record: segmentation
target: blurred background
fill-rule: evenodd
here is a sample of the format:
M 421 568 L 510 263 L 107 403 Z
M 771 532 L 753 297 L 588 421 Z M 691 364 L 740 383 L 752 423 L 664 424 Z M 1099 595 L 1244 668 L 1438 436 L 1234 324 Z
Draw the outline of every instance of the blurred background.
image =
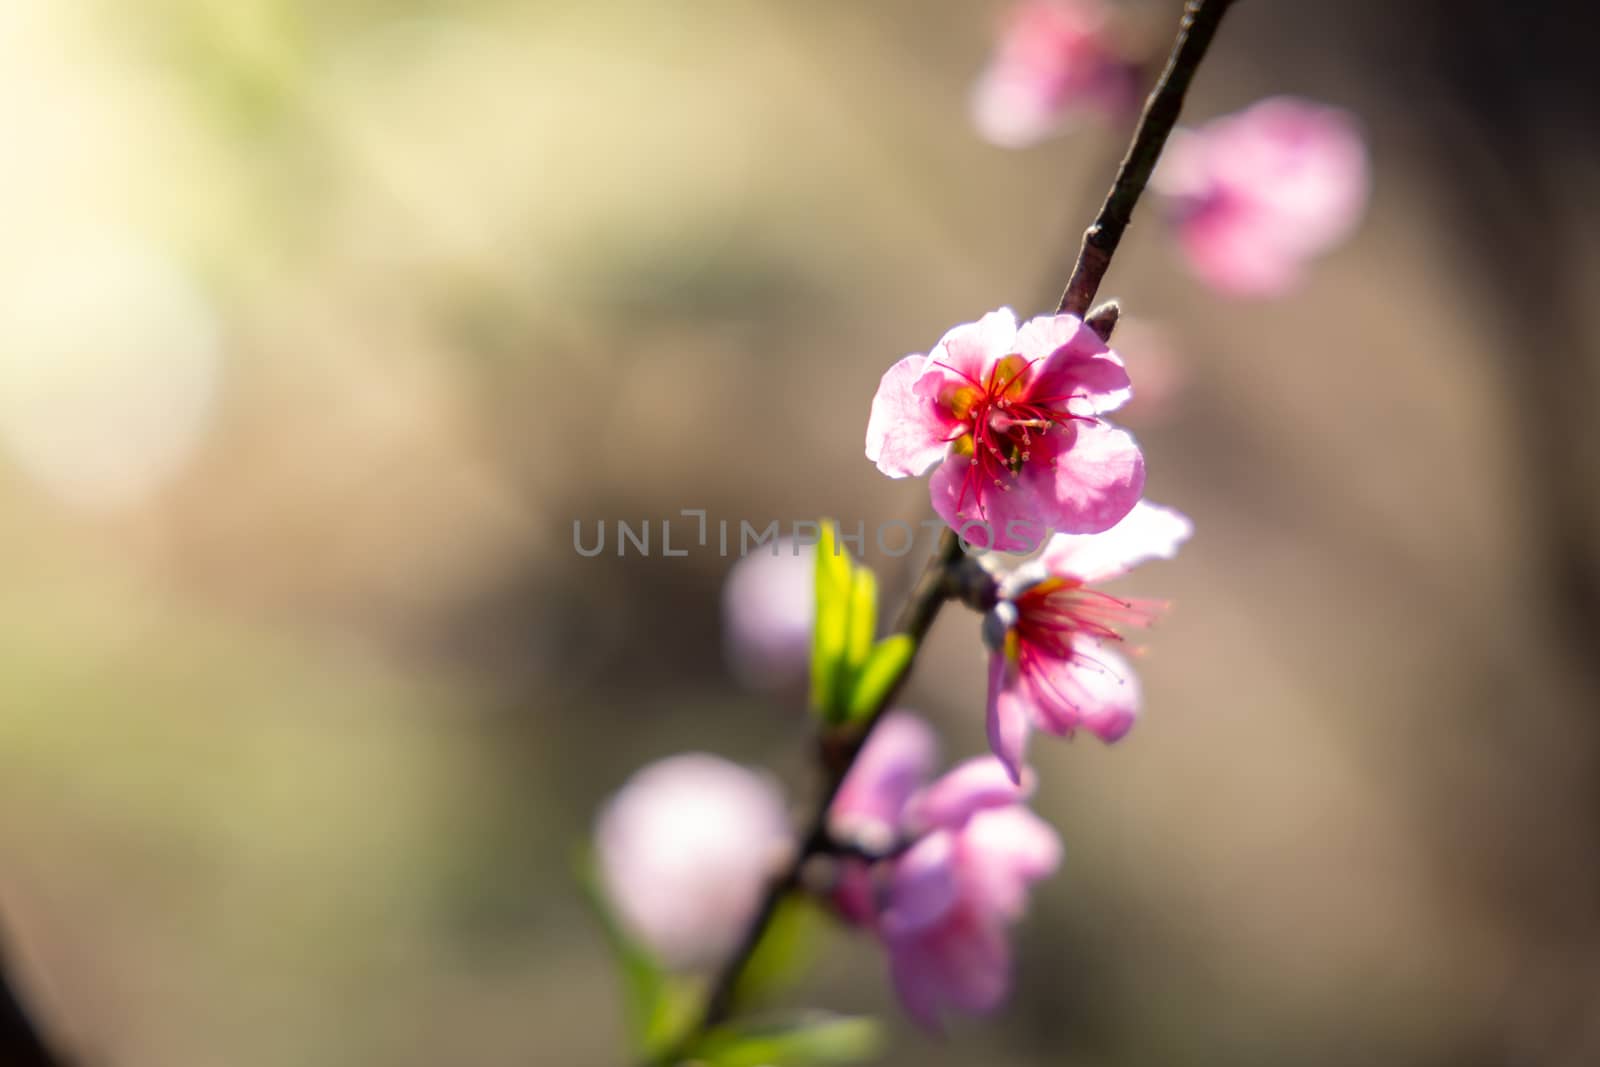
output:
M 7 0 L 0 14 L 0 901 L 13 979 L 52 1035 L 92 1066 L 622 1063 L 618 985 L 569 872 L 599 804 L 641 763 L 689 748 L 772 767 L 804 797 L 803 714 L 734 683 L 723 658 L 718 599 L 730 559 L 576 555 L 570 527 L 709 509 L 713 519 L 922 519 L 926 484 L 887 482 L 861 456 L 867 404 L 885 366 L 994 306 L 1051 307 L 1127 133 L 1091 127 L 1026 153 L 985 146 L 967 124 L 966 95 L 992 43 L 999 4 L 437 0 Z M 1038 742 L 1042 811 L 1062 828 L 1068 859 L 1022 927 L 1018 993 L 1004 1014 L 935 1043 L 898 1020 L 875 947 L 841 936 L 793 1001 L 895 1018 L 889 1064 L 1479 1065 L 1600 1063 L 1600 432 L 1596 91 L 1588 8 L 1462 0 L 1241 3 L 1226 21 L 1185 113 L 1198 121 L 1285 91 L 1351 108 L 1371 138 L 1376 194 L 1363 227 L 1289 299 L 1221 301 L 1185 275 L 1156 209 L 1144 208 L 1103 289 L 1146 326 L 1123 343 L 1144 397 L 1124 418 L 1148 453 L 1151 497 L 1194 515 L 1198 534 L 1178 562 L 1145 568 L 1126 589 L 1176 601 L 1141 663 L 1148 713 L 1123 744 Z M 975 618 L 949 611 L 905 699 L 942 725 L 952 759 L 982 748 L 982 665 Z M 1164 50 L 1180 5 L 1151 0 L 1134 11 Z M 868 551 L 892 604 L 915 566 Z

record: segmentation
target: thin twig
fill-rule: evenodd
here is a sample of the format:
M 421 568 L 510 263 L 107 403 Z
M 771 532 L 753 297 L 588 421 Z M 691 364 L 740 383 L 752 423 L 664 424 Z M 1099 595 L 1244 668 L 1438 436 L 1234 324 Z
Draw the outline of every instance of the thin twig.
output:
M 1093 302 L 1100 285 L 1180 113 L 1191 80 L 1232 0 L 1188 0 L 1172 53 L 1145 104 L 1136 133 L 1098 216 L 1085 232 L 1076 264 L 1056 310 L 1082 317 Z
M 770 884 L 740 942 L 713 979 L 701 1021 L 685 1038 L 685 1045 L 710 1028 L 726 1020 L 733 1008 L 738 982 L 783 898 L 797 885 L 807 860 L 828 850 L 832 842 L 827 826 L 828 812 L 846 774 L 877 723 L 892 704 L 910 671 L 916 655 L 944 603 L 955 590 L 949 577 L 964 554 L 955 532 L 946 528 L 936 549 L 896 620 L 895 631 L 913 637 L 913 655 L 872 713 L 859 725 L 820 739 L 820 759 L 826 779 L 802 834 L 800 848 L 778 876 Z
M 959 571 L 966 557 L 959 538 L 948 528 L 897 618 L 894 630 L 913 637 L 913 657 L 873 711 L 860 725 L 822 737 L 819 745 L 824 784 L 811 810 L 795 854 L 771 882 L 739 943 L 713 978 L 700 1019 L 658 1063 L 678 1063 L 703 1033 L 725 1021 L 732 1014 L 738 983 L 784 897 L 799 885 L 805 864 L 834 845 L 828 830 L 828 813 L 844 779 L 877 723 L 896 698 L 935 619 L 946 602 L 963 594 Z M 1230 0 L 1188 0 L 1171 57 L 1148 98 L 1130 147 L 1098 217 L 1088 229 L 1059 310 L 1083 315 L 1088 309 L 1180 111 L 1184 94 Z
M 916 839 L 906 836 L 897 837 L 885 846 L 872 846 L 859 841 L 849 840 L 831 836 L 819 850 L 817 854 L 840 860 L 852 860 L 872 864 L 894 859 L 902 855 L 916 843 Z

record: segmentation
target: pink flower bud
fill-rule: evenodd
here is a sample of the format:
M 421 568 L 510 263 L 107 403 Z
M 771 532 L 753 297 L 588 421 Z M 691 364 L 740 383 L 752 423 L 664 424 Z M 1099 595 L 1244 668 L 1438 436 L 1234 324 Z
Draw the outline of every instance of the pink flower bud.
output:
M 670 967 L 691 968 L 717 961 L 729 952 L 754 913 L 767 881 L 792 846 L 792 834 L 780 789 L 768 777 L 712 755 L 693 753 L 669 757 L 637 771 L 601 811 L 596 826 L 597 861 L 601 882 L 619 920 Z
M 731 669 L 742 682 L 755 688 L 772 689 L 796 685 L 806 677 L 809 667 L 815 599 L 814 587 L 815 547 L 797 544 L 791 539 L 781 539 L 772 546 L 760 547 L 733 565 L 723 590 L 725 648 Z

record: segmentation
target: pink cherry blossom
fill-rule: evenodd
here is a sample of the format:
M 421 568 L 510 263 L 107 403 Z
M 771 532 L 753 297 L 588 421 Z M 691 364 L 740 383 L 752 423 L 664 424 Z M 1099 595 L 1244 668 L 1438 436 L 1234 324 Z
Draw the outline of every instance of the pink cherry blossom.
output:
M 830 831 L 836 839 L 888 854 L 876 863 L 856 858 L 845 861 L 835 899 L 844 917 L 875 932 L 887 950 L 892 981 L 907 1012 L 922 1025 L 936 1029 L 946 1011 L 985 1014 L 1001 1005 L 1011 988 L 1011 951 L 1006 930 L 1023 916 L 1028 886 L 1052 873 L 1060 864 L 1061 848 L 1056 832 L 1024 807 L 1033 782 L 1015 781 L 994 757 L 970 759 L 928 785 L 936 748 L 930 728 L 905 712 L 894 712 L 878 727 L 846 779 L 830 811 Z
M 1287 291 L 1300 279 L 1306 262 L 1344 239 L 1359 220 L 1368 198 L 1370 181 L 1366 148 L 1355 121 L 1343 111 L 1290 97 L 1268 98 L 1239 113 L 1215 120 L 1196 130 L 1174 132 L 1151 186 L 1170 198 L 1181 249 L 1195 275 L 1222 292 L 1244 296 L 1269 296 Z
M 969 542 L 983 548 L 1030 552 L 1050 529 L 1083 535 L 1108 529 L 1126 515 L 1140 497 L 1144 482 L 1144 460 L 1132 436 L 1101 418 L 1127 401 L 1132 392 L 1121 359 L 1074 315 L 1037 316 L 1020 327 L 1010 309 L 1001 309 L 950 330 L 929 354 L 906 356 L 885 373 L 870 410 L 865 453 L 889 477 L 917 476 L 937 466 L 929 483 L 934 510 Z
M 753 915 L 768 878 L 793 841 L 783 797 L 775 783 L 765 776 L 710 754 L 692 753 L 669 757 L 637 771 L 602 810 L 596 825 L 596 856 L 600 881 L 621 923 L 671 967 L 690 968 L 720 960 L 730 950 Z
M 1129 115 L 1137 104 L 1137 66 L 1117 48 L 1108 7 L 1097 0 L 1025 0 L 1010 10 L 994 56 L 971 93 L 971 113 L 978 132 L 987 140 L 1002 147 L 1024 147 L 1069 127 L 1073 118 L 1086 113 L 1111 118 Z
M 1016 782 L 1022 780 L 1025 745 L 1034 728 L 1064 737 L 1084 728 L 1108 743 L 1118 740 L 1130 730 L 1139 710 L 1139 687 L 1130 666 L 1107 646 L 1123 641 L 1120 627 L 1147 625 L 1161 609 L 1154 602 L 1119 599 L 1089 586 L 1116 577 L 1146 559 L 1171 558 L 1193 530 L 1189 520 L 1175 511 L 1141 501 L 1115 528 L 1094 536 L 1056 535 L 1039 558 L 1002 579 L 999 604 L 984 618 L 984 636 L 991 649 L 987 719 L 990 746 Z
M 903 711 L 891 711 L 883 718 L 856 759 L 833 800 L 829 812 L 829 827 L 834 836 L 877 851 L 890 848 L 899 834 L 906 805 L 931 776 L 938 759 L 938 744 L 932 730 L 921 719 Z
M 774 541 L 770 547 L 744 557 L 731 569 L 723 589 L 724 642 L 729 665 L 740 680 L 751 687 L 770 689 L 796 685 L 807 676 L 810 657 L 815 594 L 814 589 L 815 548 L 786 538 Z

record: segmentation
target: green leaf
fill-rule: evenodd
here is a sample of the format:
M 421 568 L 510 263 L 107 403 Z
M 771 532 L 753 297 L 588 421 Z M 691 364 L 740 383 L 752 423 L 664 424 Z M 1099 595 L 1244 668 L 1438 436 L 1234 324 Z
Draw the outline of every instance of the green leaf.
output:
M 814 956 L 816 947 L 826 928 L 822 911 L 813 899 L 792 893 L 781 901 L 758 946 L 742 972 L 735 996 L 740 1005 L 748 1005 L 793 983 Z
M 642 1056 L 654 1061 L 679 1042 L 698 1019 L 705 998 L 705 982 L 669 974 L 638 1038 L 638 1050 Z
M 715 1067 L 824 1067 L 828 1065 L 858 1063 L 876 1056 L 883 1047 L 882 1027 L 872 1018 L 815 1014 L 787 1022 L 736 1025 L 715 1030 L 696 1043 L 689 1057 Z
M 874 572 L 866 566 L 856 566 L 850 596 L 847 644 L 845 658 L 851 680 L 866 661 L 872 650 L 877 628 L 877 584 Z M 848 696 L 848 685 L 841 694 L 841 698 Z
M 575 862 L 575 874 L 586 902 L 602 927 L 623 980 L 627 1031 L 636 1053 L 653 1058 L 677 1040 L 692 1021 L 699 1002 L 701 983 L 683 978 L 667 971 L 648 949 L 631 936 L 615 915 L 601 885 L 592 854 L 583 849 Z
M 875 646 L 854 678 L 845 707 L 846 721 L 855 722 L 868 716 L 878 708 L 902 677 L 916 649 L 916 641 L 908 634 L 895 634 L 886 638 Z
M 849 637 L 853 566 L 849 556 L 840 548 L 836 526 L 832 520 L 823 520 L 816 550 L 815 583 L 816 604 L 811 667 L 811 697 L 813 709 L 827 721 L 836 721 L 841 711 L 839 698 L 847 668 L 845 660 Z

